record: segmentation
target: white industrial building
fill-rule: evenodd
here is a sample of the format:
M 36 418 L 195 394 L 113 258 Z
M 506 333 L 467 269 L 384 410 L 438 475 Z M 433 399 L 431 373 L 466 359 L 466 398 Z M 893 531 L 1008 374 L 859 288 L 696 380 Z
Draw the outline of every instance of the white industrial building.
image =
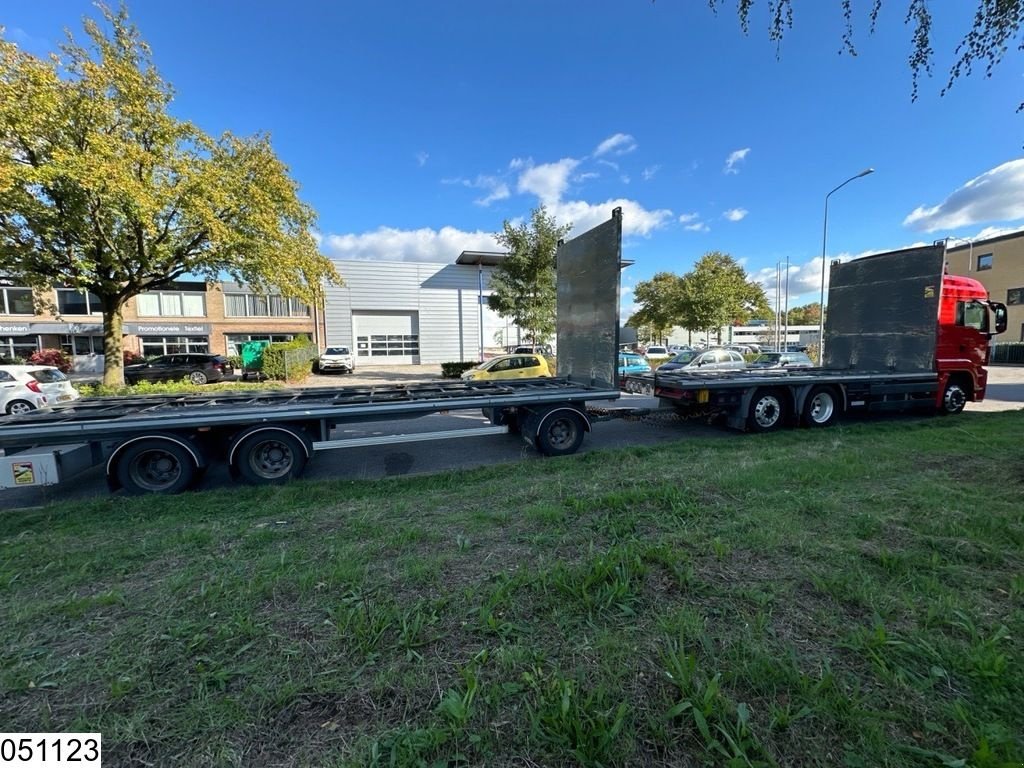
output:
M 466 251 L 453 263 L 394 262 L 336 259 L 334 263 L 345 285 L 327 287 L 325 298 L 325 329 L 327 346 L 349 346 L 356 356 L 356 365 L 436 364 L 445 362 L 478 360 L 520 340 L 519 330 L 491 311 L 486 305 L 491 274 L 505 254 Z

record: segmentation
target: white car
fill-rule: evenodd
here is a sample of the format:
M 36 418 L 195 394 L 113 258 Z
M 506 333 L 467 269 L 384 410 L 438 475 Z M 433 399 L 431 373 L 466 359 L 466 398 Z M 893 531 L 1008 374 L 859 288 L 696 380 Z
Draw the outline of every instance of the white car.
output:
M 318 372 L 323 373 L 331 371 L 340 371 L 344 373 L 353 373 L 355 369 L 354 363 L 354 359 L 348 347 L 337 346 L 339 347 L 329 347 L 318 357 L 317 368 Z
M 646 354 L 647 358 L 654 357 L 669 357 L 670 353 L 668 347 L 658 345 L 656 346 L 651 346 L 647 347 Z
M 1 365 L 0 370 L 0 411 L 7 414 L 19 415 L 52 405 L 70 402 L 79 398 L 80 394 L 72 385 L 65 375 L 55 367 L 34 365 Z

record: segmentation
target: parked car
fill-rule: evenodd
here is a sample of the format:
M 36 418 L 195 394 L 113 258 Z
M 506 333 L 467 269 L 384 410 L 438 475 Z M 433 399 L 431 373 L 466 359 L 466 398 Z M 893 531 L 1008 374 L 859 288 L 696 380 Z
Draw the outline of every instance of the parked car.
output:
M 50 367 L 40 366 L 4 365 L 0 367 L 0 411 L 7 414 L 20 415 L 48 406 L 49 400 L 41 382 L 28 371 L 48 371 Z M 48 374 L 41 373 L 41 377 L 45 379 L 50 378 Z M 60 370 L 54 369 L 59 375 L 63 376 Z
M 671 344 L 667 347 L 670 354 L 674 356 L 682 352 L 690 350 L 691 348 L 689 345 Z
M 651 371 L 651 366 L 644 357 L 638 354 L 625 352 L 620 352 L 618 358 L 618 374 L 621 376 L 632 374 L 645 373 Z
M 145 363 L 130 365 L 124 368 L 125 383 L 134 384 L 144 381 L 166 381 L 186 378 L 192 383 L 198 385 L 232 379 L 234 375 L 234 369 L 230 361 L 222 355 L 189 353 L 181 354 L 164 355 Z
M 750 363 L 749 367 L 759 369 L 790 368 L 809 368 L 814 367 L 814 363 L 806 353 L 800 352 L 770 352 L 761 354 Z
M 553 357 L 553 350 L 550 344 L 537 344 L 535 345 L 522 345 L 514 347 L 510 350 L 510 354 L 522 354 L 537 353 L 547 357 Z
M 646 355 L 648 358 L 653 357 L 669 357 L 670 355 L 669 349 L 665 346 L 657 345 L 648 346 L 646 350 Z
M 493 358 L 463 373 L 461 378 L 465 381 L 550 377 L 551 373 L 548 364 L 541 354 L 516 354 L 504 355 Z
M 657 372 L 665 372 L 682 369 L 693 370 L 730 370 L 745 369 L 747 365 L 742 355 L 734 350 L 719 348 L 704 351 L 692 350 L 681 353 L 657 368 Z
M 354 373 L 355 369 L 354 358 L 349 347 L 338 346 L 338 347 L 327 347 L 317 360 L 317 372 L 324 373 L 332 371 L 340 371 L 343 373 Z

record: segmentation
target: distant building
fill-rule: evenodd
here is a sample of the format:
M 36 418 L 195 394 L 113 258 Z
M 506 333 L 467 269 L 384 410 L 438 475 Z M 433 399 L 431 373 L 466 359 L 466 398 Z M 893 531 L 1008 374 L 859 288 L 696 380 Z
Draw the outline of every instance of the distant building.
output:
M 946 257 L 949 273 L 970 277 L 980 281 L 989 292 L 991 300 L 1006 303 L 1008 314 L 1007 332 L 995 341 L 1024 341 L 1024 230 L 994 237 L 965 242 L 947 248 Z

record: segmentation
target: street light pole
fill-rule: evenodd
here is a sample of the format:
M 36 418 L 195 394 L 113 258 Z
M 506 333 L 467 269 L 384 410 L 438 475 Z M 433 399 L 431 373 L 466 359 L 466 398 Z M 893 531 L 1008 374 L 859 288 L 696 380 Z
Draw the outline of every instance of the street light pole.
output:
M 825 308 L 824 301 L 825 279 L 827 234 L 828 208 L 829 197 L 850 182 L 873 173 L 874 169 L 870 167 L 849 178 L 833 189 L 825 196 L 824 209 L 821 285 L 819 307 L 819 339 L 818 362 L 819 366 L 824 364 L 823 354 L 824 342 L 824 314 Z
M 784 327 L 785 329 L 783 350 L 789 352 L 789 335 L 788 337 L 789 329 L 788 304 L 789 296 L 789 256 L 787 252 L 785 263 L 785 284 L 784 289 L 785 293 L 784 312 Z

